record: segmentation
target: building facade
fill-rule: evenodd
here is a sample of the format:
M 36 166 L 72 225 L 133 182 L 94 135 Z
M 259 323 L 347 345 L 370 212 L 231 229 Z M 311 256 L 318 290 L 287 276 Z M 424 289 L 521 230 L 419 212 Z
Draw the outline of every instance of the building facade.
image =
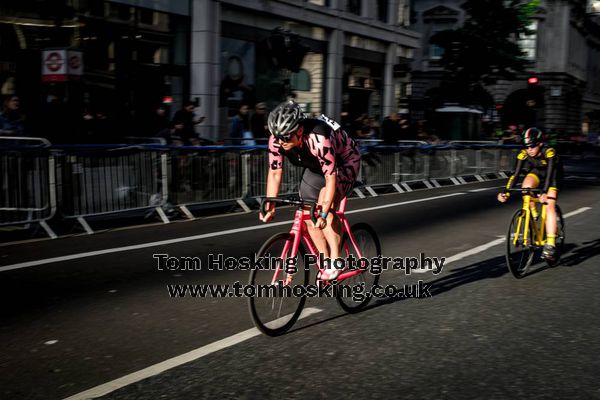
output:
M 139 136 L 148 135 L 142 123 L 151 114 L 151 110 L 170 96 L 180 99 L 189 95 L 189 37 L 190 25 L 189 8 L 184 2 L 73 0 L 49 1 L 27 0 L 18 2 L 0 2 L 0 82 L 3 96 L 19 95 L 30 135 L 50 137 L 59 142 L 112 141 L 124 136 Z M 90 129 L 81 126 L 92 120 L 107 125 L 109 118 L 112 122 L 105 137 L 83 138 L 81 133 Z M 79 70 L 77 74 L 65 73 L 74 69 Z
M 409 5 L 407 0 L 372 1 L 360 0 L 316 0 L 300 1 L 282 0 L 260 1 L 226 0 L 191 0 L 192 29 L 191 44 L 191 96 L 199 99 L 202 114 L 207 116 L 207 122 L 198 128 L 201 136 L 214 139 L 227 136 L 228 120 L 242 103 L 266 102 L 269 109 L 291 95 L 311 113 L 325 113 L 333 117 L 352 121 L 363 113 L 380 118 L 403 107 L 402 98 L 406 104 L 409 77 L 405 70 L 419 42 L 419 35 L 408 29 Z M 293 32 L 307 51 L 299 70 L 293 73 L 273 65 L 272 56 L 269 50 L 269 39 L 277 28 Z
M 379 119 L 394 111 L 406 108 L 410 89 L 409 65 L 419 41 L 419 34 L 409 30 L 409 0 L 281 0 L 259 1 L 235 0 L 58 0 L 52 1 L 26 0 L 22 2 L 1 2 L 0 7 L 0 79 L 4 96 L 17 93 L 30 120 L 39 120 L 51 103 L 56 103 L 76 121 L 91 113 L 102 119 L 108 116 L 114 123 L 111 130 L 121 136 L 148 136 L 154 133 L 146 126 L 158 104 L 167 105 L 171 116 L 188 98 L 196 103 L 196 116 L 205 116 L 204 122 L 196 126 L 197 133 L 206 139 L 219 140 L 228 136 L 229 121 L 242 104 L 266 103 L 268 109 L 292 96 L 312 113 L 322 113 L 351 122 L 363 113 Z M 282 32 L 306 53 L 294 72 L 281 66 L 282 60 L 274 58 L 272 45 L 275 32 Z M 58 76 L 74 60 L 71 51 L 78 55 L 75 63 L 81 74 Z M 58 141 L 78 142 L 74 127 L 72 136 Z
M 597 20 L 563 0 L 542 0 L 530 27 L 535 32 L 531 36 L 520 39 L 520 44 L 531 63 L 531 69 L 513 81 L 502 80 L 485 88 L 490 101 L 482 106 L 484 127 L 488 131 L 513 125 L 537 125 L 551 132 L 570 135 L 600 130 L 598 114 L 600 109 L 600 77 L 598 71 L 600 60 L 599 47 L 600 39 Z M 440 104 L 434 104 L 436 89 L 440 84 L 443 74 L 439 61 L 443 50 L 429 43 L 430 37 L 436 32 L 461 26 L 465 18 L 464 10 L 460 7 L 464 0 L 413 0 L 413 29 L 422 34 L 421 44 L 415 55 L 413 67 L 413 107 L 416 114 L 424 119 Z M 538 82 L 527 80 L 536 77 Z

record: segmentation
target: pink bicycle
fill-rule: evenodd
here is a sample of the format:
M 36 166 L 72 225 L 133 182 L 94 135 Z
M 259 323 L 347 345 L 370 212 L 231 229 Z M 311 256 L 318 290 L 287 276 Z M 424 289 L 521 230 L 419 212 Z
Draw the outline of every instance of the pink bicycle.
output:
M 370 289 L 378 283 L 379 275 L 370 273 L 365 262 L 358 262 L 360 258 L 370 259 L 381 255 L 381 248 L 379 240 L 373 228 L 365 223 L 356 223 L 351 228 L 344 214 L 346 199 L 342 200 L 336 214 L 342 222 L 341 254 L 347 261 L 350 254 L 357 262 L 345 264 L 335 283 L 319 280 L 320 274 L 314 274 L 314 285 L 309 285 L 310 277 L 310 265 L 305 265 L 306 255 L 311 255 L 309 262 L 317 267 L 314 271 L 322 271 L 319 253 L 308 232 L 305 222 L 310 219 L 315 222 L 316 204 L 302 201 L 276 197 L 263 199 L 261 210 L 264 215 L 266 203 L 282 204 L 298 206 L 290 233 L 276 233 L 264 243 L 257 254 L 257 258 L 260 262 L 260 267 L 253 269 L 250 274 L 249 285 L 264 289 L 262 295 L 248 297 L 249 310 L 255 326 L 266 335 L 273 336 L 281 335 L 290 329 L 299 318 L 308 296 L 318 296 L 317 289 L 337 289 L 334 294 L 342 309 L 348 312 L 356 312 L 371 300 Z M 309 214 L 304 212 L 310 207 Z

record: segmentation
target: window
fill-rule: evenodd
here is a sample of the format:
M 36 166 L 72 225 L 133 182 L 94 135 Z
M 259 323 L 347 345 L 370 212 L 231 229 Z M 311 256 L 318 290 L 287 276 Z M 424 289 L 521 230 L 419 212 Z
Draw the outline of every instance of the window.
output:
M 311 91 L 311 84 L 310 75 L 308 71 L 302 68 L 298 73 L 292 73 L 290 83 L 294 90 L 303 91 Z
M 432 25 L 431 31 L 431 35 L 430 37 L 439 32 L 447 30 L 453 29 L 455 22 L 437 22 Z M 437 60 L 442 57 L 444 53 L 444 49 L 436 45 L 430 43 L 430 51 L 429 53 L 430 59 Z
M 535 60 L 536 56 L 536 47 L 537 37 L 538 21 L 534 19 L 528 27 L 528 28 L 532 33 L 529 35 L 525 35 L 519 39 L 519 45 L 521 49 L 525 54 L 525 58 L 531 61 Z
M 362 1 L 360 0 L 347 0 L 347 11 L 354 14 L 359 15 L 361 15 L 361 11 Z
M 140 9 L 138 10 L 139 14 L 139 21 L 141 24 L 152 25 L 153 25 L 154 21 L 154 11 L 149 9 Z
M 104 3 L 109 7 L 110 11 L 110 16 L 124 21 L 130 21 L 133 9 L 132 7 L 122 4 L 108 3 Z
M 386 23 L 388 23 L 388 1 L 386 0 L 377 0 L 377 17 L 379 21 Z
M 408 26 L 410 22 L 409 19 L 409 0 L 399 0 L 398 3 L 398 25 L 403 26 Z

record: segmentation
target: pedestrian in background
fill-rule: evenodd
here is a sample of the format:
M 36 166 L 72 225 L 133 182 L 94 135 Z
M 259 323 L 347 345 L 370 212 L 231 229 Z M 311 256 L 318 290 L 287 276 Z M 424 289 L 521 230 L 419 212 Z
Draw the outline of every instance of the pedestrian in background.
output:
M 239 109 L 237 115 L 232 118 L 231 123 L 231 127 L 229 133 L 229 137 L 232 138 L 232 145 L 239 145 L 242 143 L 242 139 L 250 139 L 252 134 L 250 127 L 249 112 L 249 108 L 247 104 L 242 104 Z
M 206 118 L 203 116 L 196 119 L 194 113 L 195 103 L 187 99 L 184 103 L 182 108 L 176 112 L 173 118 L 173 126 L 175 130 L 173 133 L 174 136 L 178 136 L 185 145 L 195 145 L 199 144 L 201 140 L 195 132 L 195 125 L 202 123 Z
M 268 139 L 268 134 L 266 118 L 266 105 L 263 101 L 256 104 L 254 113 L 252 116 L 250 121 L 251 131 L 255 139 Z
M 171 135 L 174 130 L 171 122 L 168 117 L 167 112 L 167 107 L 162 104 L 156 106 L 153 113 L 149 118 L 148 123 L 148 127 L 144 133 L 144 135 L 155 137 L 159 137 L 165 139 L 169 145 L 172 142 Z
M 3 109 L 0 115 L 0 135 L 9 136 L 24 136 L 24 116 L 21 111 L 20 106 L 20 101 L 19 97 L 15 95 L 11 95 L 6 98 L 3 105 Z
M 401 135 L 400 118 L 397 112 L 392 112 L 389 116 L 385 118 L 381 125 L 383 144 L 388 145 L 392 145 L 401 139 Z

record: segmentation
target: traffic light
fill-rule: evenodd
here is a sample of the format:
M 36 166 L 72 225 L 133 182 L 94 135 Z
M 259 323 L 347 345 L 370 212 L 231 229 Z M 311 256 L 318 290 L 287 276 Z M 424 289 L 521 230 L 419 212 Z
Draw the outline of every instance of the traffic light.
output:
M 527 79 L 529 85 L 535 85 L 539 83 L 539 78 L 536 76 L 532 76 Z

